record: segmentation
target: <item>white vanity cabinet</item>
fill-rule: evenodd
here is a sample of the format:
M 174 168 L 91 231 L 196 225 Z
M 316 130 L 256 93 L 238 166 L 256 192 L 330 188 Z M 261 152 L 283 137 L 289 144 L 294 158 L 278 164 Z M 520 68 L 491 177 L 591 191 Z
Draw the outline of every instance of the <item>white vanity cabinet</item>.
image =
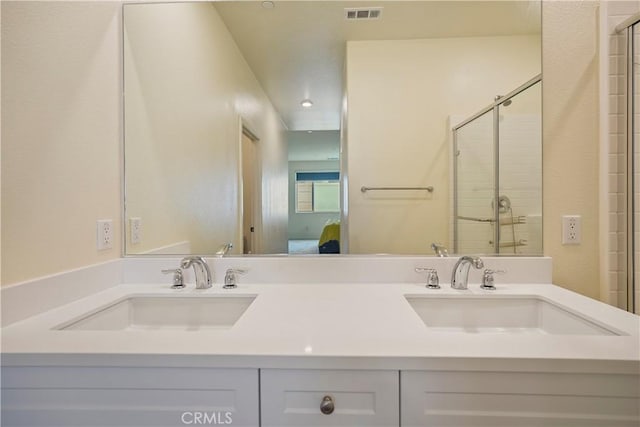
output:
M 401 371 L 401 410 L 403 427 L 452 426 L 541 427 L 545 426 L 580 427 L 596 426 L 603 427 L 637 427 L 640 420 L 640 379 L 639 375 L 616 374 L 538 373 L 511 372 L 449 371 Z
M 312 426 L 382 426 L 386 427 L 399 425 L 399 371 L 339 370 L 299 370 L 261 369 L 261 427 Z
M 147 426 L 220 425 L 226 424 L 247 427 L 259 426 L 258 369 L 173 368 L 123 367 L 72 367 L 2 366 L 2 425 L 6 427 L 15 426 L 80 427 L 103 426 Z

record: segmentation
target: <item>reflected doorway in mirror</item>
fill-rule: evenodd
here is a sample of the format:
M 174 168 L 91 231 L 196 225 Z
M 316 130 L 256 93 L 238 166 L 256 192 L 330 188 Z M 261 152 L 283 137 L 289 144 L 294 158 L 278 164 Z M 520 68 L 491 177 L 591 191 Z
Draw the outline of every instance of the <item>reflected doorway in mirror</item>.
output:
M 242 181 L 242 224 L 243 228 L 242 233 L 242 254 L 249 254 L 256 253 L 256 206 L 259 206 L 258 199 L 259 196 L 256 170 L 259 170 L 257 151 L 257 143 L 258 139 L 253 133 L 243 126 L 242 130 L 241 143 Z

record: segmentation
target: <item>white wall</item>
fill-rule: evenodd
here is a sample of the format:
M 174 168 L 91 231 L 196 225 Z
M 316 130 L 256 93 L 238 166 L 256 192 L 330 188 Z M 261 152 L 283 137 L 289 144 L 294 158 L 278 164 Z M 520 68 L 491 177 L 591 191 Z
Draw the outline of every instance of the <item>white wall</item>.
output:
M 2 13 L 2 281 L 4 285 L 120 257 L 120 50 L 119 2 L 18 2 L 2 1 Z M 96 251 L 96 219 L 110 219 L 114 221 L 114 249 L 100 252 Z
M 289 161 L 316 161 L 335 160 L 339 159 L 340 153 L 340 131 L 337 130 L 333 131 L 314 131 L 310 133 L 307 131 L 287 131 L 288 149 L 288 157 Z
M 142 244 L 128 246 L 128 253 L 137 253 L 182 241 L 189 241 L 193 253 L 213 253 L 221 243 L 233 242 L 235 251 L 242 251 L 241 237 L 238 233 L 242 209 L 238 202 L 240 192 L 239 177 L 240 117 L 259 138 L 258 147 L 263 197 L 261 225 L 266 232 L 259 247 L 268 252 L 286 252 L 287 202 L 287 146 L 280 118 L 254 76 L 214 7 L 210 3 L 126 4 L 124 11 L 125 45 L 125 140 L 127 217 L 142 217 L 144 225 Z
M 348 236 L 350 253 L 431 253 L 430 242 L 449 242 L 449 137 L 448 116 L 455 115 L 469 116 L 492 102 L 496 95 L 508 93 L 540 72 L 540 36 L 527 36 L 439 39 L 395 41 L 349 42 L 347 48 L 348 145 L 349 213 Z M 360 193 L 360 186 L 435 186 L 432 196 L 422 192 L 396 192 Z
M 543 187 L 544 249 L 545 255 L 553 257 L 553 279 L 556 284 L 594 298 L 600 297 L 599 236 L 599 126 L 598 13 L 598 2 L 590 1 L 557 2 L 549 1 L 543 4 Z M 561 245 L 561 216 L 572 214 L 582 215 L 582 245 Z

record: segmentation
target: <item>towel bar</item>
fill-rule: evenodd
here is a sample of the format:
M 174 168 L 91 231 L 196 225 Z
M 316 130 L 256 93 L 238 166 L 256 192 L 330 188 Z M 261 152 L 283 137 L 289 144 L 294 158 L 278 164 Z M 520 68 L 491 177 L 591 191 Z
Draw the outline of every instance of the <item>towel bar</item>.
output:
M 521 215 L 516 217 L 510 218 L 508 217 L 504 218 L 500 218 L 500 225 L 511 225 L 526 224 L 526 216 Z M 495 219 L 491 218 L 480 218 L 464 216 L 458 216 L 457 218 L 461 220 L 466 220 L 478 222 L 495 223 Z
M 361 192 L 366 193 L 364 192 L 375 190 L 375 191 L 380 190 L 424 190 L 428 192 L 433 192 L 434 190 L 433 186 L 421 187 L 370 187 L 362 186 L 361 188 Z

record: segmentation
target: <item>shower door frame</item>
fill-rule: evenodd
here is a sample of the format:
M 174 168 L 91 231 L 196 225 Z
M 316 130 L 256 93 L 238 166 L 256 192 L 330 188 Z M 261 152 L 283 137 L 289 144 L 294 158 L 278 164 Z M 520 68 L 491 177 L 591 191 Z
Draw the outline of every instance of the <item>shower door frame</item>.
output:
M 637 312 L 636 301 L 635 253 L 636 249 L 635 234 L 635 200 L 634 177 L 635 173 L 634 154 L 634 149 L 636 142 L 634 117 L 636 113 L 635 104 L 635 89 L 636 85 L 634 67 L 636 66 L 633 59 L 635 55 L 634 28 L 640 24 L 640 20 L 636 20 L 626 27 L 627 45 L 626 60 L 627 64 L 626 71 L 626 118 L 626 207 L 625 211 L 626 219 L 626 288 L 626 310 L 633 313 Z
M 625 216 L 626 235 L 625 250 L 625 280 L 626 286 L 624 290 L 626 294 L 623 298 L 619 298 L 618 305 L 630 312 L 635 313 L 640 311 L 637 302 L 637 294 L 640 290 L 636 288 L 637 279 L 636 275 L 635 254 L 637 243 L 635 237 L 635 206 L 637 202 L 635 198 L 634 178 L 636 171 L 636 166 L 634 160 L 634 148 L 637 142 L 634 133 L 635 124 L 634 119 L 635 111 L 634 98 L 636 86 L 634 68 L 634 50 L 635 46 L 634 39 L 634 29 L 636 25 L 640 25 L 640 14 L 635 14 L 616 26 L 615 31 L 626 36 L 626 82 L 625 89 L 626 103 L 625 118 L 626 122 L 625 131 L 626 166 L 624 171 L 626 184 L 624 201 L 626 205 L 621 211 Z
M 500 196 L 500 191 L 499 156 L 500 152 L 499 119 L 499 109 L 501 105 L 538 83 L 542 84 L 542 74 L 537 75 L 507 94 L 498 98 L 492 103 L 478 112 L 456 125 L 452 127 L 453 143 L 453 239 L 454 253 L 458 253 L 458 243 L 459 239 L 458 226 L 458 168 L 457 164 L 458 142 L 457 134 L 460 129 L 477 119 L 492 111 L 493 113 L 493 144 L 494 166 L 494 200 L 498 201 Z M 494 225 L 494 254 L 500 254 L 500 234 L 499 219 L 500 207 L 497 202 L 492 204 L 494 209 L 493 215 Z

